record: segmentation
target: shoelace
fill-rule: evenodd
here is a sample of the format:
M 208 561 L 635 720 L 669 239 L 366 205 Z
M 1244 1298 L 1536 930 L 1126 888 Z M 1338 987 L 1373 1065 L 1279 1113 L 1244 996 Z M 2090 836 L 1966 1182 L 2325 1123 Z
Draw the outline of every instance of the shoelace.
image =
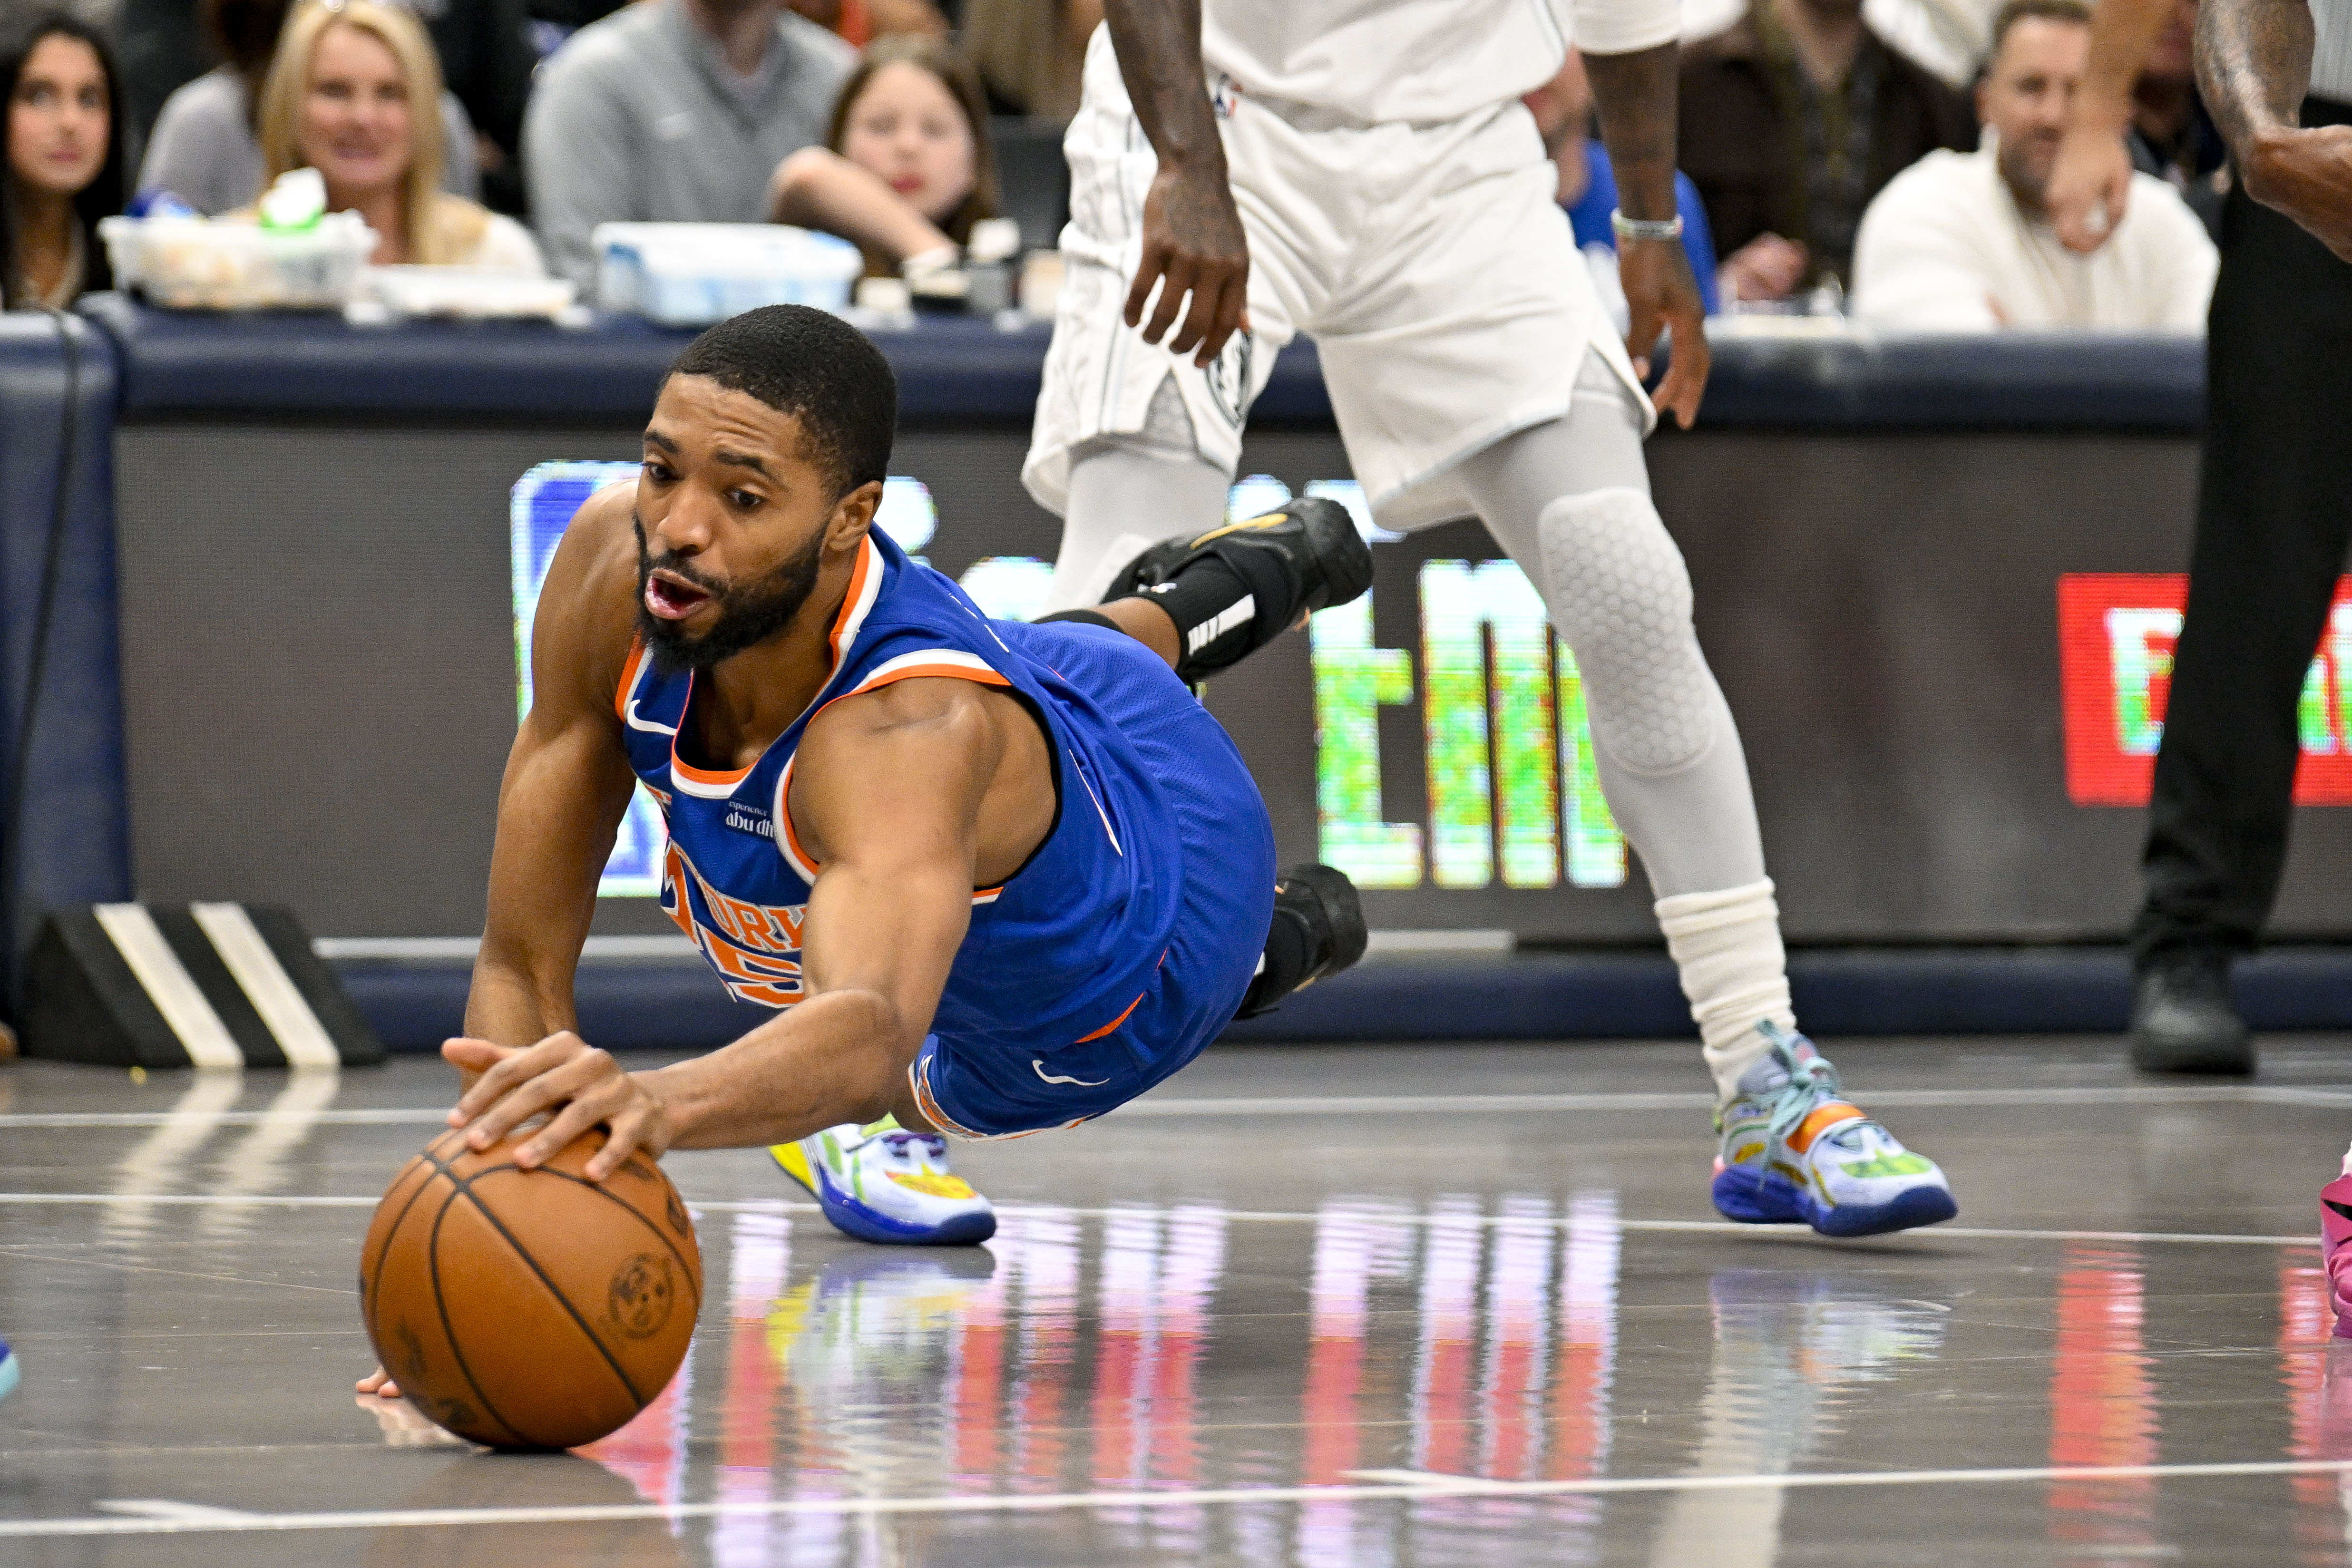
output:
M 923 1153 L 935 1161 L 944 1161 L 947 1151 L 944 1138 L 936 1134 L 918 1134 L 900 1129 L 880 1134 L 880 1140 L 888 1147 L 891 1156 L 903 1159 L 908 1158 L 908 1145 L 919 1143 L 923 1145 Z
M 1786 1048 L 1776 1044 L 1774 1050 L 1790 1076 L 1779 1093 L 1767 1130 L 1769 1137 L 1777 1143 L 1784 1140 L 1813 1109 L 1824 1103 L 1840 1098 L 1842 1091 L 1836 1068 L 1818 1053 L 1800 1059 Z

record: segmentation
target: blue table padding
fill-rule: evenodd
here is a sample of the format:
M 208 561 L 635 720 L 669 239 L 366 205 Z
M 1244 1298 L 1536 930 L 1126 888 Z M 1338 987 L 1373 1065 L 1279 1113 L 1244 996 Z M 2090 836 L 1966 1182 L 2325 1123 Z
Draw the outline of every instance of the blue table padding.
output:
M 1297 996 L 1274 1014 L 1230 1027 L 1223 1039 L 1234 1043 L 1689 1038 L 1695 1034 L 1670 962 L 1659 952 L 1376 960 Z M 2128 1026 L 2129 960 L 2119 947 L 1801 950 L 1790 956 L 1791 978 L 1800 1021 L 1818 1036 L 2120 1032 Z M 730 1000 L 699 964 L 590 963 L 580 968 L 579 1008 L 583 1037 L 612 1049 L 712 1049 L 740 1036 L 769 1014 Z M 2258 1030 L 2352 1029 L 2352 948 L 2282 947 L 2241 963 L 2234 977 L 2236 1001 Z M 459 1028 L 469 974 L 467 965 L 346 961 L 339 967 L 348 988 L 392 1051 L 431 1051 Z
M 119 664 L 111 457 L 117 365 L 108 338 L 75 318 L 66 319 L 79 349 L 79 423 L 46 666 L 33 729 L 21 824 L 0 821 L 0 833 L 23 832 L 14 846 L 17 885 L 0 890 L 0 956 L 13 988 L 16 962 L 34 937 L 47 908 L 129 897 L 127 806 Z M 39 593 L 58 482 L 67 381 L 64 351 L 51 318 L 28 312 L 0 315 L 0 782 L 11 777 L 29 691 Z
M 153 309 L 120 295 L 105 295 L 82 307 L 119 344 L 124 366 L 122 408 L 126 418 L 188 413 L 355 414 L 381 419 L 509 417 L 534 422 L 642 421 L 670 363 L 695 335 L 629 317 L 600 316 L 591 328 L 568 330 L 543 323 L 421 321 L 379 328 L 354 328 L 332 313 L 207 314 Z M 1042 324 L 1010 332 L 968 319 L 940 319 L 875 335 L 899 378 L 902 417 L 914 423 L 1029 423 L 1050 331 Z M 1318 361 L 1309 345 L 1282 359 L 1260 410 L 1271 421 L 1328 420 Z
M 177 414 L 358 415 L 384 420 L 506 418 L 538 423 L 642 420 L 666 368 L 692 335 L 624 317 L 602 317 L 583 330 L 534 323 L 416 322 L 385 328 L 352 328 L 332 314 L 225 315 L 162 311 L 109 294 L 83 307 L 116 340 L 123 367 L 122 413 L 131 419 Z M 1717 342 L 1703 428 L 2194 431 L 2201 416 L 2202 341 L 2179 338 L 2021 334 L 1975 338 L 1727 338 Z M 968 319 L 926 319 L 912 329 L 876 335 L 899 376 L 903 415 L 911 423 L 1028 424 L 1050 332 L 1042 324 L 1010 332 Z M 1252 414 L 1259 425 L 1328 425 L 1330 412 L 1313 345 L 1303 340 L 1286 350 Z

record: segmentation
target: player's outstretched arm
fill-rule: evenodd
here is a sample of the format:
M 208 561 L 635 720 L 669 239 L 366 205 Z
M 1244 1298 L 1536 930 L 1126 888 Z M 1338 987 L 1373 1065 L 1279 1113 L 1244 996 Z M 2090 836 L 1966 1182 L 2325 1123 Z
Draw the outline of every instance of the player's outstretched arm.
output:
M 501 785 L 485 931 L 465 1017 L 467 1036 L 508 1045 L 527 1045 L 575 1024 L 572 979 L 594 908 L 597 883 L 634 786 L 614 697 L 628 650 L 635 578 L 632 486 L 616 486 L 592 497 L 571 524 L 549 568 L 533 624 L 532 706 L 519 729 Z
M 2050 219 L 2061 241 L 2071 250 L 2088 255 L 2099 248 L 2121 221 L 2128 204 L 2132 163 L 2124 140 L 2131 122 L 2134 84 L 2175 0 L 2101 0 L 2092 14 L 2089 57 L 2068 115 L 2068 125 L 2053 166 L 2046 198 Z
M 1672 41 L 1626 53 L 1586 53 L 1584 59 L 1619 192 L 1619 209 L 1627 219 L 1668 223 L 1675 217 L 1678 47 Z M 1703 299 L 1679 238 L 1643 238 L 1620 235 L 1620 274 L 1630 309 L 1629 352 L 1644 377 L 1661 331 L 1671 332 L 1672 349 L 1669 371 L 1653 394 L 1653 402 L 1687 430 L 1696 418 L 1710 369 Z
M 1192 304 L 1167 346 L 1206 367 L 1236 329 L 1245 330 L 1249 263 L 1245 234 L 1230 189 L 1223 149 L 1205 89 L 1200 0 L 1106 0 L 1105 16 L 1130 99 L 1159 163 L 1144 208 L 1141 258 L 1125 306 L 1125 320 L 1153 344 L 1168 333 L 1188 293 Z M 1143 314 L 1156 283 L 1160 290 L 1148 322 Z
M 978 877 L 1012 872 L 1052 827 L 1050 759 L 1033 721 L 1013 702 L 963 681 L 918 678 L 837 705 L 813 721 L 796 755 L 788 808 L 798 844 L 819 869 L 805 918 L 803 956 L 804 1000 L 720 1051 L 658 1071 L 630 1075 L 568 1033 L 520 1051 L 462 1041 L 486 1071 L 452 1115 L 479 1147 L 543 1111 L 556 1113 L 517 1153 L 518 1164 L 536 1164 L 598 1124 L 611 1135 L 586 1172 L 599 1179 L 635 1148 L 760 1146 L 797 1139 L 823 1127 L 896 1113 L 908 1126 L 922 1126 L 906 1073 L 919 1049 L 967 927 Z
M 2315 33 L 2307 0 L 2208 0 L 2200 6 L 2195 51 L 2198 78 L 2206 102 L 2230 148 L 2248 194 L 2294 220 L 2346 260 L 2352 260 L 2352 126 L 2299 127 L 2300 102 L 2307 91 Z

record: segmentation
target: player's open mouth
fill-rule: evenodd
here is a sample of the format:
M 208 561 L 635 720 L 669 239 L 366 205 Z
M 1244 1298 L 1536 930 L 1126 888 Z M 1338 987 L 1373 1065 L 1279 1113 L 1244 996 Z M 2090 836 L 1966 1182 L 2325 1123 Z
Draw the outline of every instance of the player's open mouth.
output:
M 652 614 L 664 620 L 679 621 L 689 616 L 713 598 L 710 593 L 679 579 L 658 572 L 648 575 L 644 593 L 644 603 Z

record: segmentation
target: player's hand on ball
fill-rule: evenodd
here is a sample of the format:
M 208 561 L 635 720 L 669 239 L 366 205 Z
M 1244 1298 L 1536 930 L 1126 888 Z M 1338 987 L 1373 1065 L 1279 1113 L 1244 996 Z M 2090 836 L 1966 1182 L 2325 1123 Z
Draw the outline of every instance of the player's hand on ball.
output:
M 449 1114 L 449 1125 L 466 1131 L 467 1145 L 478 1150 L 490 1147 L 533 1116 L 549 1113 L 549 1121 L 516 1150 L 516 1164 L 528 1170 L 551 1157 L 598 1124 L 608 1129 L 608 1141 L 583 1168 L 589 1179 L 603 1181 L 634 1151 L 641 1149 L 656 1159 L 666 1152 L 673 1134 L 665 1104 L 608 1055 L 567 1031 L 552 1035 L 528 1048 L 505 1047 L 477 1039 L 452 1039 L 442 1048 L 445 1058 L 462 1070 L 479 1074 Z
M 1625 344 L 1638 374 L 1647 380 L 1651 358 L 1663 331 L 1671 333 L 1671 360 L 1667 374 L 1650 396 L 1660 413 L 1670 413 L 1684 430 L 1691 427 L 1697 414 L 1709 372 L 1710 352 L 1705 333 L 1703 303 L 1681 240 L 1628 239 L 1619 243 L 1619 273 L 1630 310 L 1630 329 Z

